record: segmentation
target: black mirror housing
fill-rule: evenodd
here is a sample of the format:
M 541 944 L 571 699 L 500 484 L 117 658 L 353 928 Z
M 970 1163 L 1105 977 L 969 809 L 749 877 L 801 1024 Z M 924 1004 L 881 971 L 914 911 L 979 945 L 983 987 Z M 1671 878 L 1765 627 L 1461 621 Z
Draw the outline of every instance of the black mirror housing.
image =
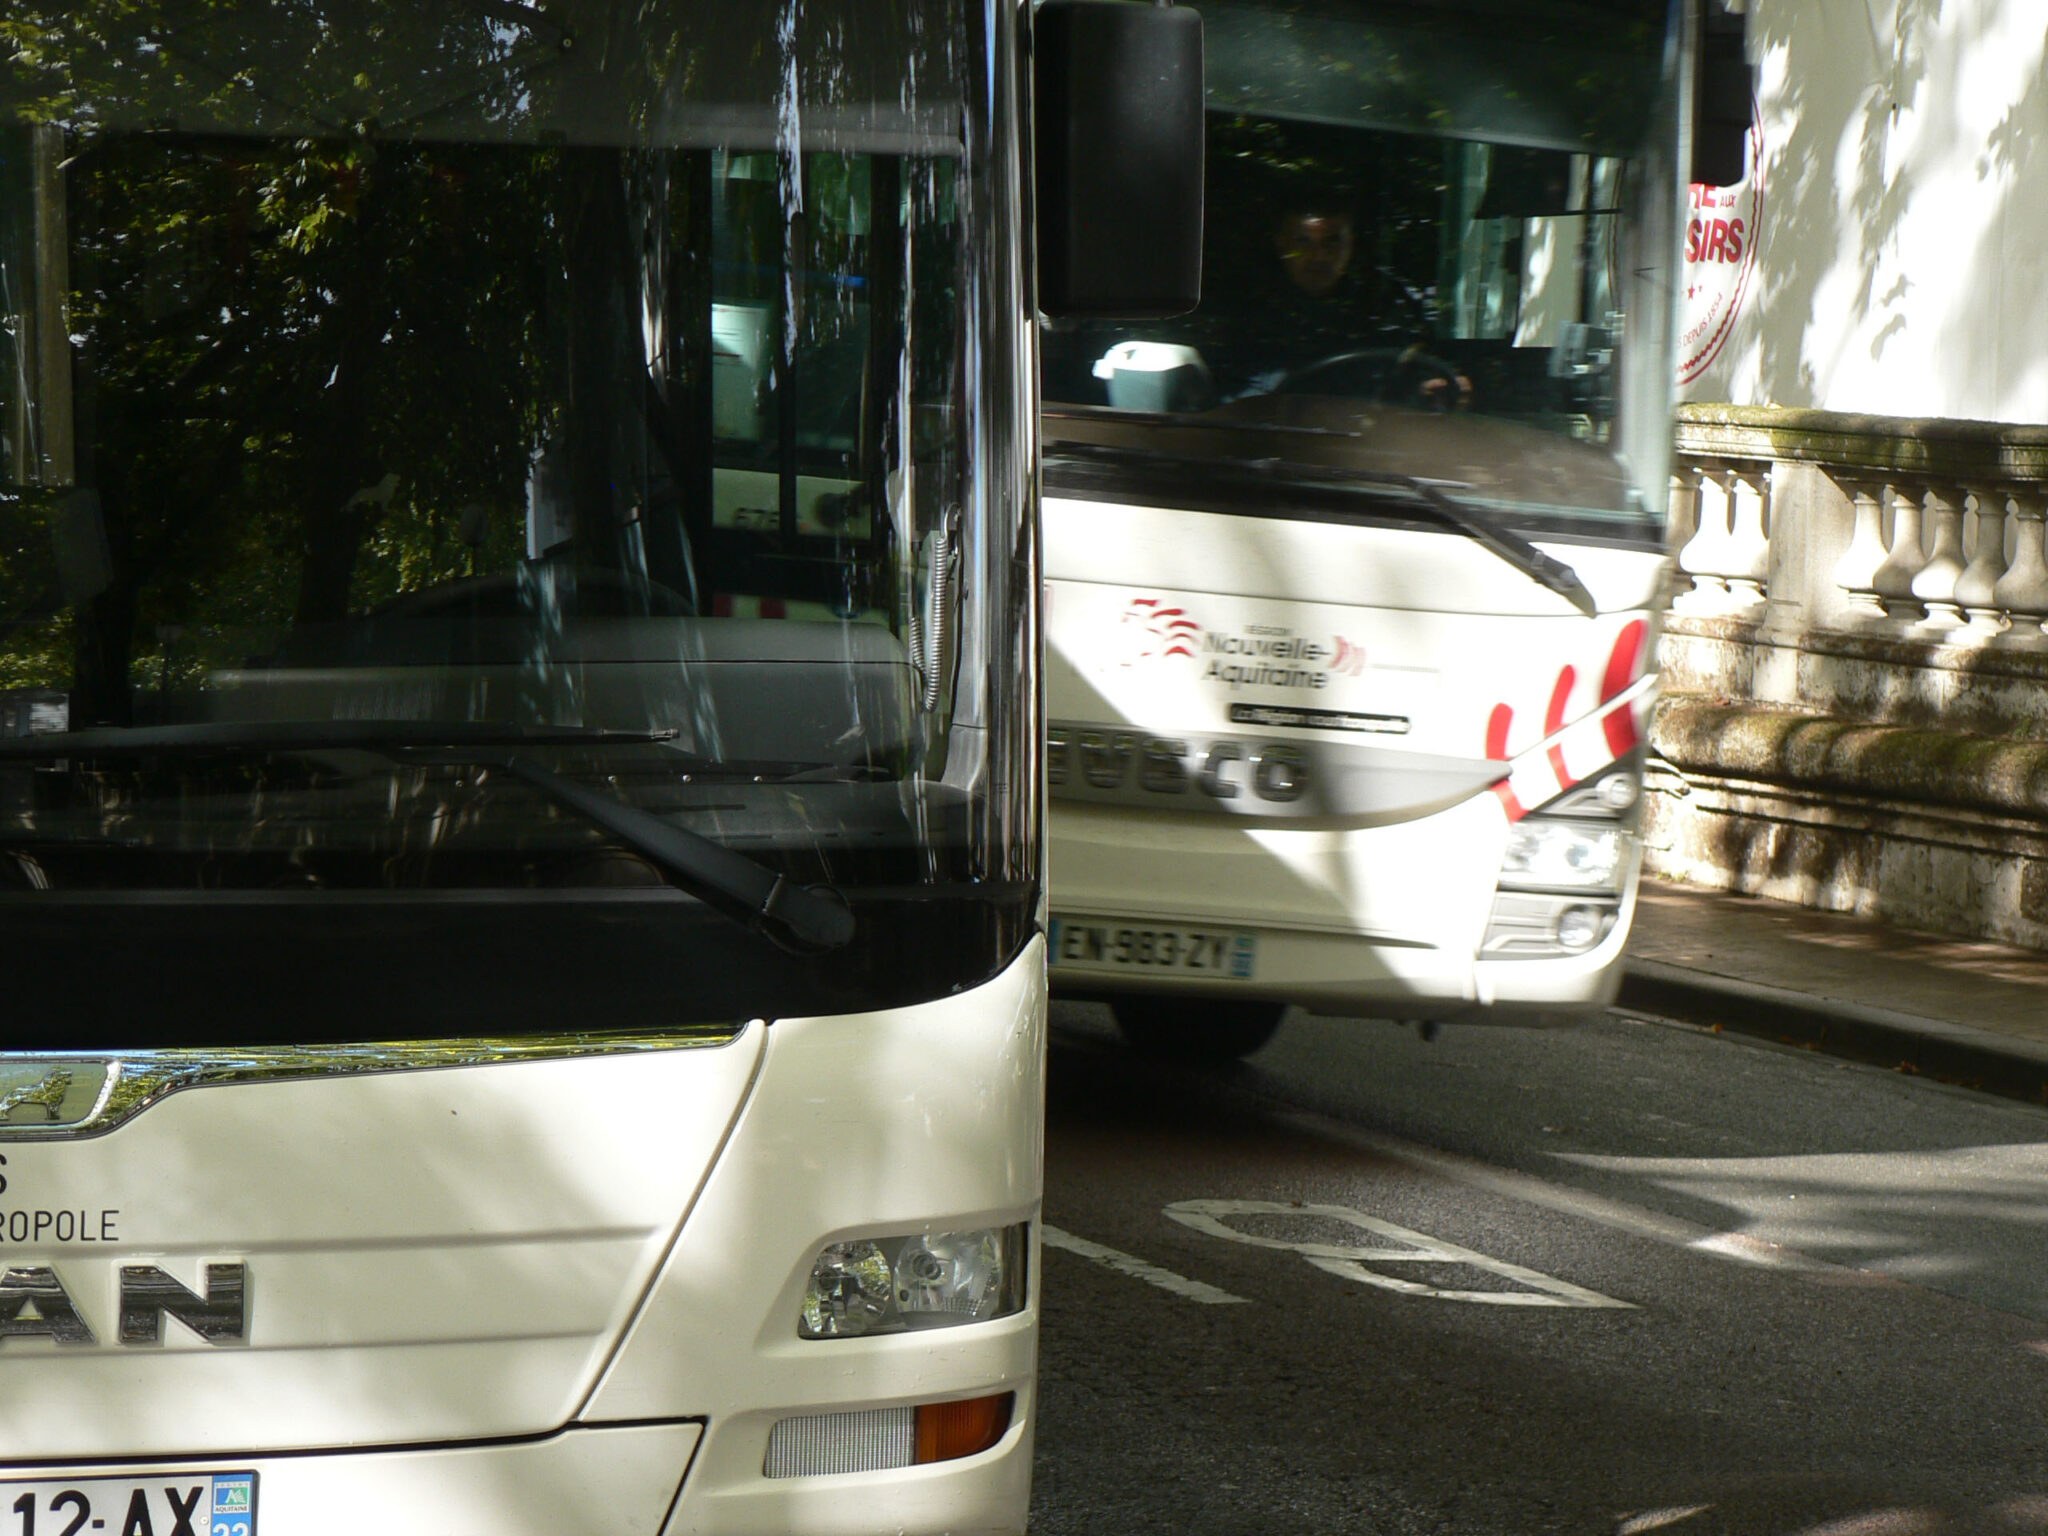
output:
M 1729 186 L 1747 179 L 1747 148 L 1755 86 L 1755 72 L 1746 57 L 1744 16 L 1723 14 L 1713 0 L 1709 0 L 1703 19 L 1698 73 L 1695 84 L 1690 181 L 1698 185 Z
M 1202 27 L 1199 15 L 1190 9 L 1122 0 L 1042 0 L 1034 16 L 1034 134 L 1039 308 L 1053 318 L 1157 318 L 1191 311 L 1200 299 L 1204 156 Z

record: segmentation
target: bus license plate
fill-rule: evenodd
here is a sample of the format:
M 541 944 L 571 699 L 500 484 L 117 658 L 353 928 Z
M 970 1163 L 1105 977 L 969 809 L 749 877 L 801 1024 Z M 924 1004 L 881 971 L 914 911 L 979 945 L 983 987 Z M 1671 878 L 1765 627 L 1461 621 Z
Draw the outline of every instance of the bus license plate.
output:
M 150 1532 L 152 1536 L 254 1536 L 256 1474 L 252 1471 L 204 1473 L 165 1472 L 147 1476 L 79 1478 L 26 1481 L 0 1479 L 0 1532 L 8 1536 L 102 1536 L 126 1532 Z
M 1171 973 L 1234 980 L 1250 980 L 1255 972 L 1256 936 L 1245 931 L 1187 926 L 1129 926 L 1110 922 L 1053 917 L 1050 935 L 1050 964 L 1056 970 Z

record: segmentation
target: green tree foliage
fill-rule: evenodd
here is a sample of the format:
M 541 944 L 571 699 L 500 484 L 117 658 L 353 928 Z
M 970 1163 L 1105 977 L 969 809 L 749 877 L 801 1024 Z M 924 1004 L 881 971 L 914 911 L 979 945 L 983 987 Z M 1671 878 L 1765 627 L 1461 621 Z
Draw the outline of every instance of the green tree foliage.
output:
M 435 110 L 437 93 L 464 86 L 468 113 L 514 113 L 515 56 L 546 46 L 545 27 L 515 28 L 458 8 L 385 6 L 371 37 L 339 36 L 313 12 L 270 8 L 244 28 L 234 7 L 173 19 L 162 5 L 105 5 L 42 15 L 15 9 L 0 26 L 0 46 L 15 50 L 10 90 L 15 118 L 63 130 L 80 482 L 96 492 L 108 550 L 107 580 L 79 623 L 76 683 L 87 716 L 122 717 L 134 637 L 190 636 L 187 659 L 204 656 L 204 636 L 339 618 L 398 591 L 462 575 L 479 556 L 502 564 L 519 540 L 527 459 L 550 405 L 538 331 L 549 306 L 537 253 L 562 167 L 559 152 L 383 137 L 375 126 L 386 113 Z M 358 65 L 388 59 L 412 98 L 392 94 Z M 48 634 L 19 638 L 47 660 Z M 298 61 L 290 72 L 268 67 L 278 55 Z

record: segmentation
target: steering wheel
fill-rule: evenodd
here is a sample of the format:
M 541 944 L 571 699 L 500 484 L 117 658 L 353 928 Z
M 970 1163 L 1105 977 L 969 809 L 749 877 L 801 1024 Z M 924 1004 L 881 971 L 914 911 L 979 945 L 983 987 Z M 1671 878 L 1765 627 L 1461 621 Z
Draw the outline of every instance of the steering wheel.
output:
M 1316 395 L 1363 400 L 1447 414 L 1469 404 L 1472 385 L 1456 365 L 1417 346 L 1368 348 L 1333 354 L 1288 372 L 1275 387 L 1273 393 Z

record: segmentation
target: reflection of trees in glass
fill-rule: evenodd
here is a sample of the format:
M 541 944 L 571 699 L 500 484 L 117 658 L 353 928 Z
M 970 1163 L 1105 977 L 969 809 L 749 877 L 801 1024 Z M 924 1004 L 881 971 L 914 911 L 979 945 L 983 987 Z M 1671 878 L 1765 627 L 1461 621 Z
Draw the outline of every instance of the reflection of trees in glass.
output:
M 1272 117 L 1548 146 L 1567 150 L 1616 149 L 1636 142 L 1661 79 L 1663 32 L 1673 12 L 1666 0 L 1457 0 L 1452 3 L 1358 5 L 1352 0 L 1214 0 L 1204 8 L 1208 93 L 1211 110 L 1253 112 Z
M 60 603 L 49 515 L 43 502 L 18 495 L 0 495 L 0 606 L 0 689 L 61 687 L 70 674 L 75 637 L 68 614 L 54 622 L 27 622 L 16 619 L 19 614 L 48 614 Z
M 719 834 L 800 881 L 896 885 L 1006 867 L 1029 842 L 980 804 L 985 780 L 1026 766 L 1005 748 L 961 769 L 937 811 L 907 779 L 949 740 L 948 684 L 972 654 L 989 670 L 963 687 L 1007 690 L 1010 658 L 963 645 L 968 604 L 1004 612 L 1010 506 L 967 499 L 960 450 L 978 397 L 960 303 L 977 250 L 959 213 L 984 183 L 962 170 L 985 118 L 963 89 L 979 16 L 947 0 L 188 0 L 27 0 L 0 13 L 0 158 L 31 137 L 61 174 L 17 194 L 0 173 L 0 274 L 16 276 L 11 214 L 61 213 L 67 227 L 31 238 L 25 266 L 64 313 L 51 349 L 79 451 L 60 470 L 9 461 L 0 482 L 0 690 L 0 732 L 37 727 L 164 726 L 160 732 L 17 744 L 0 774 L 0 880 L 92 889 L 375 890 L 658 886 L 662 873 L 503 765 L 515 750 L 610 799 Z M 774 348 L 749 363 L 780 395 L 757 442 L 717 436 L 712 364 L 742 302 L 772 313 Z M 685 903 L 661 902 L 645 918 L 700 941 Z M 336 741 L 294 725 L 420 726 Z M 877 955 L 901 957 L 894 928 L 864 916 Z M 741 231 L 732 255 L 714 248 L 714 224 Z M 738 762 L 728 783 L 700 764 L 720 755 Z M 721 967 L 731 934 L 700 930 Z
M 202 651 L 208 631 L 327 619 L 518 546 L 526 453 L 539 414 L 534 253 L 553 155 L 381 142 L 366 126 L 389 111 L 433 112 L 436 92 L 459 80 L 466 111 L 491 118 L 522 110 L 509 64 L 548 40 L 522 7 L 488 24 L 454 9 L 389 5 L 363 17 L 160 3 L 38 13 L 15 8 L 0 26 L 0 44 L 16 53 L 6 84 L 15 117 L 64 125 L 80 483 L 95 492 L 105 538 L 105 581 L 77 623 L 76 706 L 83 718 L 124 719 L 132 649 L 139 641 Z M 241 134 L 177 131 L 183 123 L 261 130 L 271 120 L 322 128 L 332 136 L 268 142 Z M 49 635 L 15 633 L 16 666 L 49 648 Z M 22 591 L 12 604 L 48 608 L 47 594 Z M 373 20 L 370 39 L 330 23 Z
M 612 588 L 699 598 L 689 543 L 710 531 L 711 134 L 736 133 L 762 165 L 758 209 L 741 209 L 742 265 L 773 275 L 791 353 L 848 354 L 862 466 L 876 465 L 888 408 L 872 364 L 909 338 L 874 326 L 893 256 L 867 257 L 877 198 L 893 214 L 906 189 L 894 158 L 794 151 L 831 131 L 958 134 L 958 39 L 909 0 L 824 14 L 784 0 L 651 7 L 593 0 L 463 5 L 374 0 L 240 7 L 217 0 L 100 0 L 77 7 L 14 6 L 0 20 L 0 161 L 33 122 L 61 142 L 66 275 L 78 464 L 29 496 L 0 501 L 0 623 L 77 604 L 68 657 L 49 621 L 0 628 L 0 682 L 71 688 L 78 723 L 130 719 L 129 690 L 247 657 L 266 632 L 332 622 L 472 574 L 517 573 L 529 555 L 612 574 Z M 92 582 L 57 590 L 49 546 L 59 523 L 101 551 Z M 532 501 L 548 502 L 543 531 L 527 528 Z
M 371 599 L 464 571 L 472 555 L 462 533 L 503 557 L 518 543 L 526 460 L 541 408 L 535 262 L 539 182 L 555 173 L 546 160 L 453 146 L 178 144 L 133 135 L 88 146 L 72 168 L 73 326 L 80 343 L 80 416 L 91 423 L 80 476 L 100 494 L 113 578 L 90 608 L 91 651 L 81 645 L 79 690 L 118 690 L 127 672 L 127 638 L 168 623 L 239 627 L 338 619 Z M 385 558 L 359 570 L 359 557 L 374 533 Z

